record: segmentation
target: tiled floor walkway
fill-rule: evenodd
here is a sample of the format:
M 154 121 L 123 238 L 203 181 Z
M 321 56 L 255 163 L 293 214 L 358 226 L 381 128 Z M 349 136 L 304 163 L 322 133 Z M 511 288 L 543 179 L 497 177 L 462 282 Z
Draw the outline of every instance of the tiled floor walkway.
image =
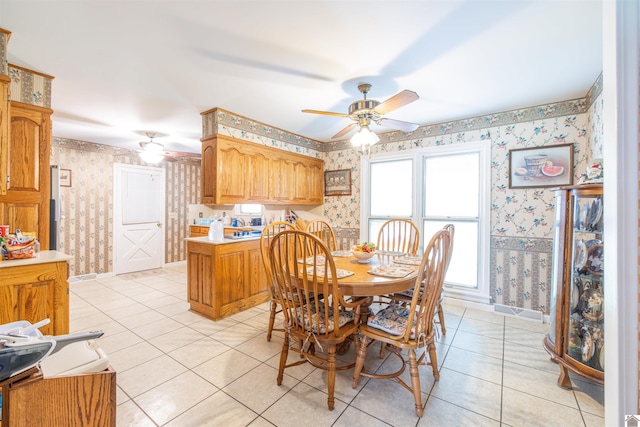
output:
M 265 340 L 268 311 L 267 304 L 215 322 L 188 311 L 186 300 L 186 264 L 162 269 L 71 284 L 71 332 L 104 329 L 105 335 L 100 341 L 117 373 L 117 426 L 315 426 L 502 426 L 604 426 L 603 387 L 574 377 L 574 390 L 564 390 L 557 386 L 558 369 L 542 348 L 541 341 L 549 326 L 455 306 L 445 306 L 447 334 L 437 344 L 441 374 L 439 382 L 434 382 L 430 367 L 420 367 L 425 411 L 421 420 L 415 415 L 412 395 L 395 382 L 363 378 L 357 390 L 351 388 L 351 371 L 339 372 L 336 385 L 336 405 L 332 412 L 326 408 L 326 374 L 306 364 L 287 370 L 282 386 L 275 385 L 282 336 L 279 332 L 270 343 Z M 383 369 L 396 361 L 394 357 L 381 360 L 370 350 L 366 366 L 379 363 Z M 354 357 L 352 350 L 343 357 Z

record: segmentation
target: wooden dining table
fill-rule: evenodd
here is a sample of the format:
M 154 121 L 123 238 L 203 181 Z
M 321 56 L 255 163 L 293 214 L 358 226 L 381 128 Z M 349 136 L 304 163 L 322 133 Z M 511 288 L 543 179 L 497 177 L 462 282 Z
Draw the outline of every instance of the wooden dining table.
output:
M 404 291 L 413 287 L 416 279 L 418 266 L 404 265 L 402 266 L 414 268 L 414 272 L 400 278 L 389 277 L 370 274 L 369 271 L 381 265 L 391 265 L 396 256 L 380 254 L 376 253 L 367 263 L 359 263 L 357 258 L 352 255 L 348 257 L 333 256 L 336 268 L 354 272 L 353 275 L 338 279 L 338 284 L 343 295 L 354 297 L 371 297 L 381 295 L 386 295 Z

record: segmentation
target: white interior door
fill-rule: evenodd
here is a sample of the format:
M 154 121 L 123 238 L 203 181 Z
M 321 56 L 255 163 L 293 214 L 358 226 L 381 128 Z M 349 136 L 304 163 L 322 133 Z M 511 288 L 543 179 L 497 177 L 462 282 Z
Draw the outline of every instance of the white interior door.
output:
M 114 274 L 120 274 L 152 269 L 162 267 L 165 247 L 164 230 L 165 206 L 165 170 L 161 168 L 120 164 L 114 164 Z

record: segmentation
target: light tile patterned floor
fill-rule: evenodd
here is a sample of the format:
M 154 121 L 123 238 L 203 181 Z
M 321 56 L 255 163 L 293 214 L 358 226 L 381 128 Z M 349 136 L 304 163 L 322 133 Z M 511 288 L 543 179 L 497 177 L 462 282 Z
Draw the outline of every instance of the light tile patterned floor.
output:
M 99 341 L 117 372 L 117 426 L 349 426 L 451 426 L 464 425 L 509 426 L 604 426 L 603 387 L 573 376 L 574 390 L 565 390 L 557 387 L 558 369 L 542 348 L 541 341 L 549 326 L 455 306 L 445 306 L 447 334 L 440 337 L 437 346 L 441 376 L 438 382 L 434 381 L 430 367 L 421 367 L 424 415 L 420 420 L 415 414 L 412 395 L 395 382 L 363 378 L 357 389 L 351 389 L 351 371 L 339 372 L 336 384 L 336 403 L 333 412 L 326 408 L 326 374 L 306 364 L 286 370 L 282 386 L 275 385 L 283 335 L 277 332 L 271 342 L 266 342 L 267 304 L 215 322 L 191 312 L 186 301 L 186 265 L 178 264 L 162 269 L 71 284 L 71 332 L 103 329 L 106 335 Z M 391 356 L 381 360 L 370 350 L 365 367 L 391 370 L 398 360 Z M 352 348 L 343 358 L 354 358 Z

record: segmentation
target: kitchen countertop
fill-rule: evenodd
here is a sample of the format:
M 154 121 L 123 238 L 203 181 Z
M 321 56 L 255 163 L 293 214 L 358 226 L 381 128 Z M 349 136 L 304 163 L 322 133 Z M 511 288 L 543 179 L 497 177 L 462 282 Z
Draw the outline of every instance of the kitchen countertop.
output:
M 36 258 L 30 258 L 11 260 L 4 260 L 0 261 L 0 268 L 6 268 L 20 266 L 31 265 L 55 262 L 66 261 L 73 259 L 73 257 L 58 251 L 50 250 L 45 250 L 37 253 Z
M 245 238 L 238 239 L 234 239 L 224 238 L 223 241 L 210 241 L 207 236 L 193 237 L 189 237 L 184 240 L 191 241 L 201 243 L 205 243 L 215 245 L 228 244 L 233 243 L 237 243 L 247 241 L 251 241 L 260 239 L 261 235 L 257 235 Z

